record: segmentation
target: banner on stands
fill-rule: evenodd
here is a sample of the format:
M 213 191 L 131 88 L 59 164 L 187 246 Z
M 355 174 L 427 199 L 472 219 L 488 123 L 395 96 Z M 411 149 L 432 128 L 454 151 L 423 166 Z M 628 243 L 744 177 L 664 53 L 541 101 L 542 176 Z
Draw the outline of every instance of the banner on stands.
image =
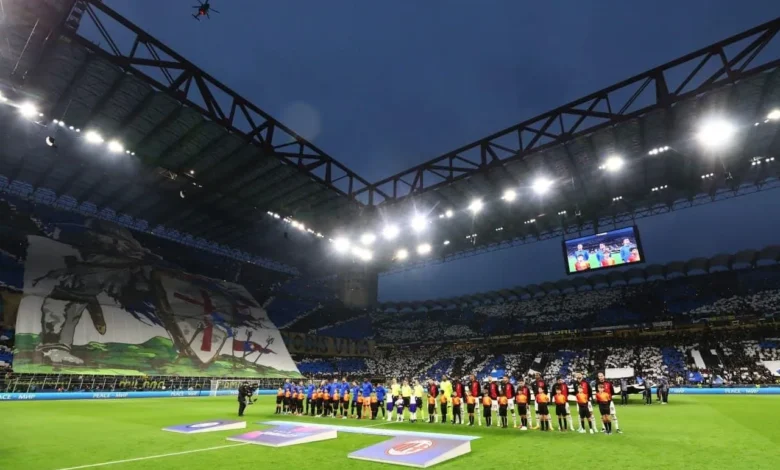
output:
M 357 340 L 314 335 L 282 331 L 281 333 L 285 344 L 290 354 L 311 354 L 321 356 L 358 357 L 371 357 L 375 354 L 376 344 L 374 341 L 366 340 Z

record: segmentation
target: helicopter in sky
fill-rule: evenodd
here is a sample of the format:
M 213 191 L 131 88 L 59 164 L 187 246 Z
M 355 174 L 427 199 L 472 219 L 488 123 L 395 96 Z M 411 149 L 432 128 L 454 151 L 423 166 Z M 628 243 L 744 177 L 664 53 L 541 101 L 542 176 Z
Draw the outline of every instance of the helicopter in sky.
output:
M 210 12 L 216 13 L 220 13 L 220 12 L 212 8 L 210 2 L 207 0 L 204 3 L 202 0 L 198 0 L 200 4 L 192 7 L 198 11 L 192 15 L 196 20 L 200 21 L 201 17 L 205 17 L 210 19 Z

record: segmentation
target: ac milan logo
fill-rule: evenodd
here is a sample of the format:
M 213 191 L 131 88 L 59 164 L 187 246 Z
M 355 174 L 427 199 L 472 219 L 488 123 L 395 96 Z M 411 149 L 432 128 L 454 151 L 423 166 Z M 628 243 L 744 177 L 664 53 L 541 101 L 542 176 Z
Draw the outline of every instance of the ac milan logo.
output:
M 387 450 L 387 454 L 393 456 L 407 456 L 430 449 L 435 444 L 430 440 L 419 439 L 421 440 L 412 440 L 394 446 Z

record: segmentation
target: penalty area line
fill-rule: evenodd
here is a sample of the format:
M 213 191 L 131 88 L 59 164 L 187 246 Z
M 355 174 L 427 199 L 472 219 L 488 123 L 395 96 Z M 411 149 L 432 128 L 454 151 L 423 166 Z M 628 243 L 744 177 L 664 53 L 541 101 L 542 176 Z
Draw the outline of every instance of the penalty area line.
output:
M 147 460 L 177 456 L 196 453 L 218 450 L 228 448 L 248 445 L 248 443 L 238 443 L 236 444 L 232 444 L 206 448 L 170 453 L 120 460 L 71 467 L 56 469 L 59 470 L 75 470 L 99 467 L 133 462 Z

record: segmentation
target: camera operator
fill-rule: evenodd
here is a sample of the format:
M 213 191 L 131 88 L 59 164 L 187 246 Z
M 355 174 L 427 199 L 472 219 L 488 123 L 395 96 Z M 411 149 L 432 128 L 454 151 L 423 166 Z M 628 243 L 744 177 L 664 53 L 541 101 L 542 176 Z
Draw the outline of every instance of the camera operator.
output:
M 253 393 L 254 395 L 255 388 L 245 381 L 239 388 L 238 393 L 238 397 L 239 407 L 238 416 L 241 417 L 243 416 L 246 406 L 253 403 L 252 398 Z

